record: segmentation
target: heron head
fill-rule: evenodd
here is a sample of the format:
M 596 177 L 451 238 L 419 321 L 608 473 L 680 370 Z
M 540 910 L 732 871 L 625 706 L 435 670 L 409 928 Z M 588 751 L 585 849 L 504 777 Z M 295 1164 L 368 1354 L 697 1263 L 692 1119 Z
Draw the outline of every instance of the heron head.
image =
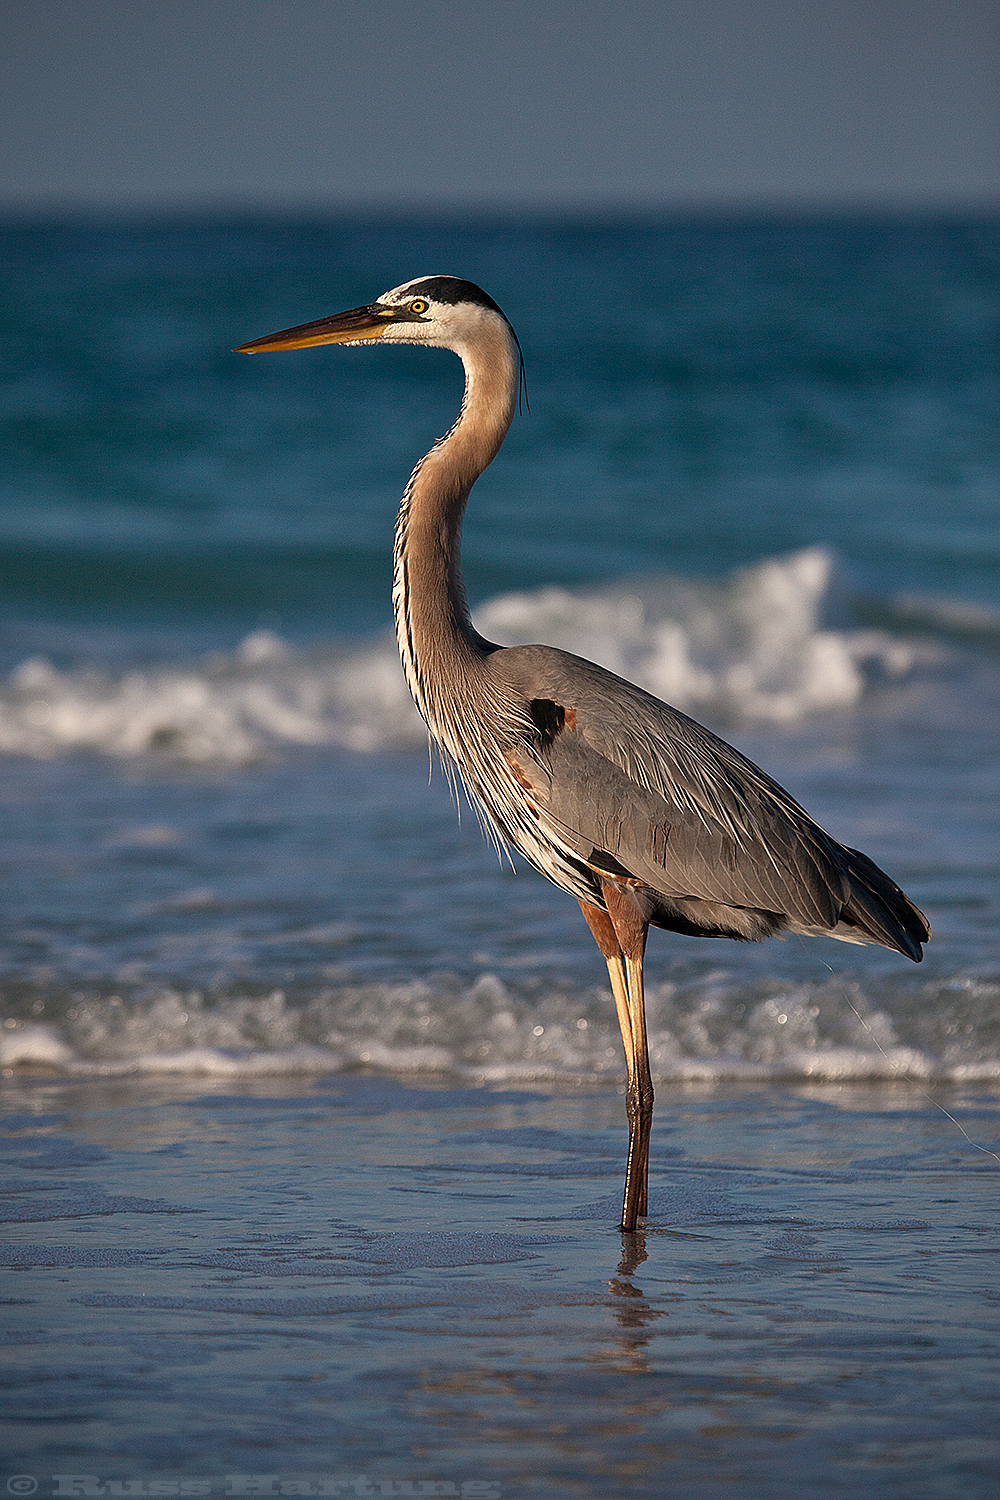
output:
M 471 339 L 502 328 L 517 342 L 509 321 L 491 297 L 472 282 L 451 276 L 419 277 L 389 291 L 370 304 L 272 334 L 240 346 L 235 352 L 251 353 L 303 348 L 332 343 L 416 343 L 459 350 Z

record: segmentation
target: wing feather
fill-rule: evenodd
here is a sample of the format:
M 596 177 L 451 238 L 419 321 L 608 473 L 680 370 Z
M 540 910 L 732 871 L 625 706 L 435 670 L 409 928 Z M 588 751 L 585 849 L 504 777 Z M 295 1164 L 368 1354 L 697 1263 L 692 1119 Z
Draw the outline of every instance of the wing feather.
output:
M 821 829 L 786 791 L 734 748 L 685 715 L 591 663 L 547 647 L 519 647 L 497 652 L 492 662 L 531 702 L 545 704 L 543 733 L 513 749 L 512 758 L 546 824 L 574 857 L 598 866 L 602 855 L 668 902 L 693 902 L 773 914 L 777 925 L 808 933 L 854 927 L 861 941 L 876 941 L 917 957 L 928 932 L 926 922 L 894 883 L 866 857 L 843 847 Z

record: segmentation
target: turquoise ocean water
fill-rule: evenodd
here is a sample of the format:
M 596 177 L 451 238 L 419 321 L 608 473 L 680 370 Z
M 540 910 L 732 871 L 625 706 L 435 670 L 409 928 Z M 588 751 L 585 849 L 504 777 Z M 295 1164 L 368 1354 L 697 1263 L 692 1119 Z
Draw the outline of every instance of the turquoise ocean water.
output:
M 234 1472 L 500 1485 L 504 1495 L 655 1492 L 674 1462 L 678 1494 L 794 1494 L 805 1473 L 830 1475 L 829 1494 L 864 1494 L 876 1466 L 891 1494 L 986 1494 L 996 1467 L 978 1415 L 995 1395 L 995 1181 L 1000 1070 L 998 224 L 989 218 L 418 221 L 205 216 L 201 220 L 26 222 L 3 225 L 0 420 L 0 839 L 5 897 L 0 914 L 1 1055 L 11 1134 L 15 1366 L 36 1381 L 10 1445 L 26 1473 L 85 1472 L 118 1480 Z M 462 550 L 477 625 L 496 641 L 549 641 L 601 661 L 711 724 L 784 783 L 836 837 L 873 855 L 929 915 L 935 935 L 921 967 L 882 951 L 803 939 L 751 948 L 654 934 L 648 961 L 650 1036 L 663 1123 L 646 1259 L 609 1242 L 622 1151 L 620 1046 L 604 966 L 571 901 L 518 863 L 499 863 L 467 813 L 460 825 L 407 698 L 390 629 L 391 524 L 411 465 L 455 417 L 462 369 L 445 351 L 326 348 L 248 361 L 234 344 L 365 301 L 412 276 L 446 272 L 478 281 L 500 302 L 522 340 L 530 404 L 472 497 Z M 347 1425 L 295 1424 L 293 1395 L 308 1378 Z M 859 1299 L 881 1316 L 868 1366 L 825 1367 L 859 1347 Z M 35 1360 L 45 1308 L 63 1298 L 63 1334 Z M 85 1353 L 109 1318 L 127 1331 L 96 1360 Z M 932 1403 L 939 1457 L 921 1450 L 917 1418 Z M 248 1376 L 266 1323 L 270 1384 Z M 392 1222 L 390 1250 L 372 1250 L 376 1222 Z M 900 1422 L 883 1433 L 883 1380 Z M 190 1435 L 168 1441 L 156 1407 Z M 830 1425 L 838 1389 L 853 1415 Z M 793 1351 L 782 1316 L 803 1324 Z

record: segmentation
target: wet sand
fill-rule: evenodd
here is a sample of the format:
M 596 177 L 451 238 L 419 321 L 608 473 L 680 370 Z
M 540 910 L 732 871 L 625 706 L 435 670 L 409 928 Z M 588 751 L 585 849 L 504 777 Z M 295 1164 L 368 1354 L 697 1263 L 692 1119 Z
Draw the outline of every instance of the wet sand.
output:
M 621 1097 L 606 1085 L 482 1088 L 380 1075 L 240 1081 L 155 1077 L 78 1081 L 34 1074 L 5 1079 L 6 1452 L 13 1493 L 64 1494 L 452 1494 L 475 1498 L 669 1494 L 673 1496 L 988 1496 L 1000 1481 L 995 1415 L 1000 1387 L 999 1162 L 963 1137 L 996 1149 L 996 1097 L 983 1087 L 935 1093 L 956 1125 L 916 1085 L 660 1086 L 647 1225 L 633 1237 L 616 1231 L 625 1138 Z

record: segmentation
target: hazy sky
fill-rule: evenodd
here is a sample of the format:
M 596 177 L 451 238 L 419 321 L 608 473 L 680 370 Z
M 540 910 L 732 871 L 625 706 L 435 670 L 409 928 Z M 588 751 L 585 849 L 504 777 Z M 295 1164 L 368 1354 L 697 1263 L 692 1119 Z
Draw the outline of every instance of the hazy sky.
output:
M 1000 136 L 997 90 L 1000 7 L 995 0 L 669 0 L 491 1 L 315 0 L 0 0 L 0 205 L 148 205 L 180 202 L 585 205 L 814 201 L 965 202 L 997 198 Z

